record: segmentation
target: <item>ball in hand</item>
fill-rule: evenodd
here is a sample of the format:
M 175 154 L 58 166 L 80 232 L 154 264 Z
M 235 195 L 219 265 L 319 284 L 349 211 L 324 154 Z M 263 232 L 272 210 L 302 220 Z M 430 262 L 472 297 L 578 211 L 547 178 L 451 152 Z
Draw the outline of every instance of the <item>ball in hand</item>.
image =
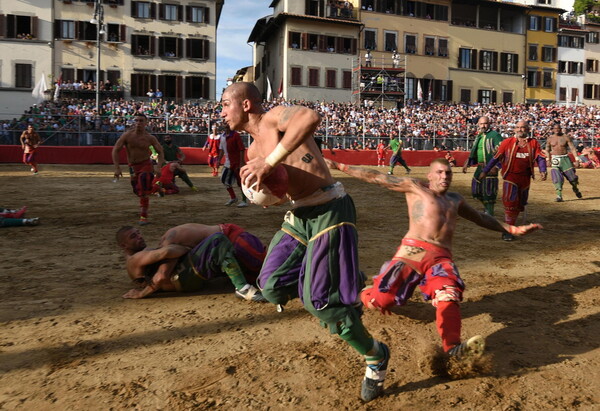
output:
M 242 190 L 244 194 L 252 203 L 264 206 L 270 206 L 278 203 L 283 199 L 287 192 L 288 184 L 288 175 L 284 165 L 278 165 L 270 175 L 265 178 L 261 185 L 261 190 L 256 190 L 256 182 L 249 187 L 242 183 Z

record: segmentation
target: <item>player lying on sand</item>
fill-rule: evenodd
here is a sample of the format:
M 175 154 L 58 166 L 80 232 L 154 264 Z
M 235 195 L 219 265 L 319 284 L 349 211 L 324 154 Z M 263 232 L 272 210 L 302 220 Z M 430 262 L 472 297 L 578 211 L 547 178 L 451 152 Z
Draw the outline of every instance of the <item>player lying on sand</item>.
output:
M 439 158 L 431 161 L 427 184 L 416 179 L 383 174 L 375 170 L 326 160 L 330 168 L 336 169 L 364 181 L 380 185 L 394 191 L 405 194 L 408 208 L 409 228 L 392 260 L 383 265 L 379 275 L 374 278 L 374 285 L 361 293 L 361 301 L 368 309 L 377 309 L 387 314 L 393 305 L 405 305 L 418 284 L 425 299 L 431 302 L 436 309 L 436 320 L 437 330 L 441 338 L 444 352 L 456 357 L 482 356 L 485 344 L 482 336 L 476 336 L 461 344 L 461 317 L 459 303 L 462 299 L 464 284 L 454 263 L 451 252 L 453 237 L 458 217 L 462 217 L 490 230 L 518 235 L 523 235 L 542 228 L 538 223 L 521 226 L 513 226 L 499 221 L 487 214 L 477 211 L 465 202 L 462 196 L 449 190 L 453 175 L 452 169 L 446 159 Z
M 139 230 L 130 226 L 123 227 L 117 231 L 117 243 L 125 251 L 127 272 L 138 288 L 130 290 L 122 297 L 127 298 L 143 298 L 159 290 L 166 291 L 197 291 L 203 288 L 205 281 L 217 277 L 228 276 L 236 289 L 235 296 L 251 301 L 265 302 L 259 290 L 251 284 L 255 282 L 266 253 L 265 247 L 258 238 L 233 224 L 210 225 L 194 224 L 185 224 L 169 229 L 162 237 L 157 249 L 148 248 Z

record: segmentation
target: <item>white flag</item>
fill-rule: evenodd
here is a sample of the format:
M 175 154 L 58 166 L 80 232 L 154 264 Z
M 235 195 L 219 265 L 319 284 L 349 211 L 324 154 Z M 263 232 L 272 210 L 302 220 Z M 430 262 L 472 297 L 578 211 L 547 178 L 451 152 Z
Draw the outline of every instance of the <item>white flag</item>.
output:
M 267 101 L 271 101 L 273 97 L 272 93 L 272 89 L 270 80 L 269 79 L 267 75 L 267 95 L 266 97 Z
M 44 101 L 44 93 L 48 88 L 46 82 L 45 75 L 46 74 L 42 73 L 40 81 L 38 82 L 32 92 L 32 96 L 36 99 L 36 101 L 38 104 Z
M 422 89 L 420 80 L 418 80 L 417 89 L 417 97 L 419 101 L 422 101 L 423 99 L 423 91 Z
M 55 90 L 53 99 L 56 103 L 59 99 L 60 93 L 60 86 L 61 86 L 60 82 L 57 82 L 55 86 Z

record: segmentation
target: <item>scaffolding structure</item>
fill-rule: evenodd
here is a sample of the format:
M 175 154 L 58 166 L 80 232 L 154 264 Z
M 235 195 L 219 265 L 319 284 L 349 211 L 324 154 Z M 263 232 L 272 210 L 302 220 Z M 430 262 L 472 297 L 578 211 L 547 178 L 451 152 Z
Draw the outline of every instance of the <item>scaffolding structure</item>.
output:
M 407 59 L 407 55 L 398 55 L 394 58 L 390 57 L 372 58 L 367 60 L 363 57 L 358 57 L 353 60 L 352 80 L 352 102 L 355 104 L 377 104 L 388 107 L 394 107 L 405 104 L 405 92 Z

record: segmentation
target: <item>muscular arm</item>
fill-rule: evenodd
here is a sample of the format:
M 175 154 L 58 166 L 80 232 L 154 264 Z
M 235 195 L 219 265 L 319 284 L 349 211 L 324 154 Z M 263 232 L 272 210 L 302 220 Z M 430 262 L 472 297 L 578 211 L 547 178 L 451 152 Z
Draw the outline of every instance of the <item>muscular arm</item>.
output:
M 332 169 L 336 169 L 360 180 L 370 183 L 380 185 L 393 191 L 404 192 L 402 193 L 414 192 L 415 188 L 421 186 L 418 180 L 410 178 L 397 177 L 392 175 L 388 175 L 375 170 L 357 166 L 350 166 L 342 163 L 338 163 L 329 159 L 325 159 L 328 166 Z
M 159 267 L 149 283 L 142 289 L 133 289 L 124 294 L 123 298 L 139 299 L 144 298 L 152 294 L 158 290 L 165 290 L 167 291 L 171 289 L 171 279 L 170 281 L 171 274 L 177 262 L 175 258 L 162 263 Z
M 159 262 L 166 259 L 176 259 L 190 251 L 189 247 L 174 244 L 170 244 L 153 250 L 143 250 L 133 255 L 130 259 L 130 264 L 139 267 L 145 266 Z
M 126 134 L 123 134 L 117 141 L 114 146 L 112 150 L 112 160 L 115 168 L 114 177 L 117 178 L 121 176 L 122 176 L 119 163 L 120 163 L 119 158 L 119 154 L 123 147 L 124 147 L 126 139 Z
M 501 232 L 507 232 L 518 236 L 527 234 L 531 232 L 542 228 L 542 226 L 538 224 L 532 224 L 521 226 L 513 226 L 499 221 L 493 217 L 482 212 L 479 212 L 469 205 L 461 198 L 458 210 L 458 214 L 462 217 L 477 224 L 477 225 L 490 230 Z
M 284 133 L 280 142 L 288 152 L 292 152 L 296 149 L 308 138 L 312 138 L 313 135 L 321 121 L 321 118 L 317 112 L 308 108 L 300 106 L 284 107 L 283 109 L 277 111 L 277 127 L 279 131 Z

